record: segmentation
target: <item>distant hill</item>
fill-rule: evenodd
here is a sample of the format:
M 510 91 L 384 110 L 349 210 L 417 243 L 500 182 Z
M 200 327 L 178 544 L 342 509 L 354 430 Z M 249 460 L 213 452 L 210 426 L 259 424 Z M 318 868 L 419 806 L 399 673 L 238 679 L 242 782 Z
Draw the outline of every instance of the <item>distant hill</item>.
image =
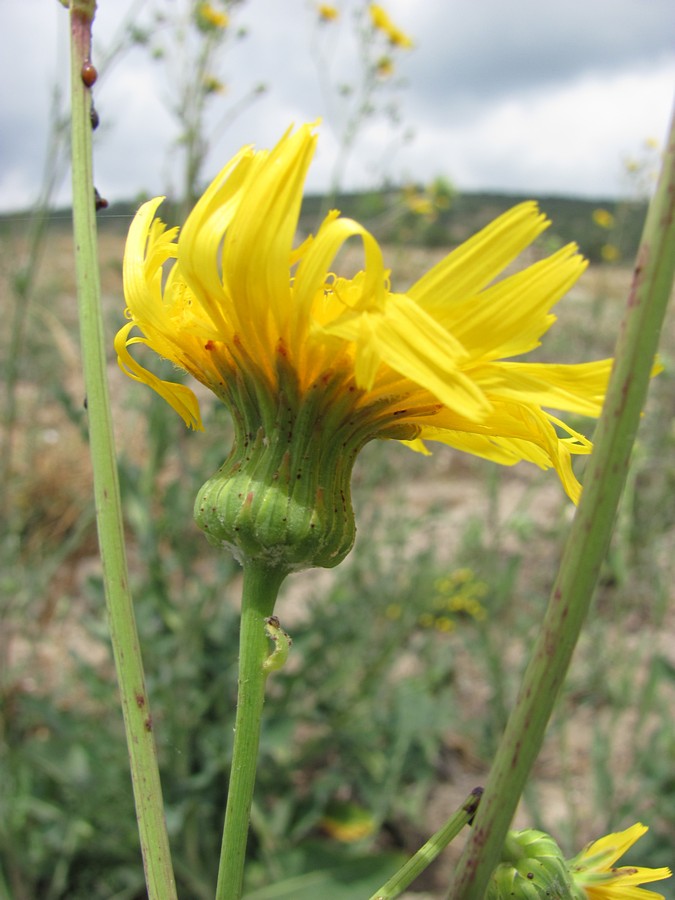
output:
M 620 260 L 630 260 L 634 257 L 640 238 L 647 206 L 646 202 L 586 199 L 553 196 L 511 195 L 483 192 L 459 193 L 453 196 L 447 209 L 436 210 L 433 217 L 421 216 L 406 209 L 401 190 L 343 195 L 336 205 L 344 215 L 353 217 L 370 229 L 380 241 L 430 247 L 456 246 L 501 213 L 522 201 L 535 199 L 552 224 L 542 239 L 552 248 L 575 240 L 586 256 L 593 260 L 600 259 L 603 246 L 610 244 L 616 247 Z M 315 229 L 322 206 L 322 197 L 309 197 L 305 199 L 300 226 L 307 232 Z M 593 212 L 599 209 L 607 210 L 614 218 L 614 226 L 610 229 L 600 227 L 593 219 Z
M 357 219 L 383 243 L 397 243 L 411 246 L 448 247 L 456 246 L 496 216 L 523 200 L 537 200 L 542 210 L 551 220 L 552 224 L 542 239 L 549 250 L 575 240 L 582 252 L 592 260 L 602 259 L 602 248 L 609 244 L 615 246 L 620 260 L 632 260 L 639 242 L 647 203 L 622 200 L 594 200 L 553 196 L 531 196 L 478 192 L 457 193 L 452 197 L 448 208 L 435 210 L 432 215 L 420 215 L 407 208 L 402 189 L 343 194 L 335 204 L 343 215 Z M 116 202 L 98 213 L 100 230 L 124 233 L 140 201 Z M 307 234 L 315 231 L 325 212 L 324 197 L 312 194 L 304 199 L 299 230 Z M 0 231 L 26 228 L 30 213 L 0 214 Z M 70 228 L 71 212 L 67 210 L 53 210 L 48 216 L 50 228 Z M 615 225 L 610 229 L 602 228 L 592 218 L 596 209 L 605 209 L 613 216 Z M 174 225 L 175 207 L 168 200 L 162 207 L 162 218 Z

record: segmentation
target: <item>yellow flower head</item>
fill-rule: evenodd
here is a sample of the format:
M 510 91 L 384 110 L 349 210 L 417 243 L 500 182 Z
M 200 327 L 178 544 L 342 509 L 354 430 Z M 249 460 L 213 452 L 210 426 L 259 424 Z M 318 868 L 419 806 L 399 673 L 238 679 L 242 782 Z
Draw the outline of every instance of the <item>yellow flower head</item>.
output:
M 403 188 L 403 200 L 408 210 L 417 216 L 434 217 L 437 211 L 432 198 L 429 194 L 418 189 L 413 185 Z
M 382 78 L 388 78 L 392 76 L 394 72 L 394 63 L 390 56 L 382 56 L 377 61 L 375 65 L 375 70 L 377 75 Z
M 208 74 L 204 76 L 202 83 L 205 94 L 212 94 L 217 93 L 222 94 L 226 92 L 226 85 L 216 77 Z
M 339 18 L 339 10 L 334 6 L 327 4 L 318 4 L 317 9 L 319 17 L 322 22 L 328 22 L 333 21 Z
M 602 260 L 609 263 L 617 261 L 620 256 L 620 250 L 613 244 L 608 243 L 602 245 L 600 252 Z
M 405 49 L 409 49 L 413 47 L 413 43 L 410 37 L 393 24 L 385 10 L 379 4 L 370 4 L 369 11 L 372 24 L 375 29 L 381 31 L 388 39 L 391 44 Z
M 229 16 L 224 12 L 217 10 L 208 2 L 200 2 L 197 7 L 196 12 L 196 20 L 199 27 L 205 29 L 225 29 L 229 24 Z
M 596 417 L 600 411 L 611 360 L 568 365 L 523 362 L 518 358 L 535 348 L 556 319 L 550 310 L 587 267 L 573 243 L 518 273 L 494 280 L 549 224 L 534 202 L 519 203 L 464 243 L 404 292 L 393 291 L 379 244 L 360 224 L 331 210 L 315 234 L 294 248 L 304 181 L 317 143 L 313 126 L 307 124 L 293 133 L 289 130 L 271 152 L 242 148 L 208 187 L 181 229 L 167 228 L 155 214 L 162 197 L 142 204 L 130 228 L 124 258 L 124 287 L 128 321 L 116 336 L 115 345 L 122 370 L 158 392 L 192 428 L 202 428 L 198 402 L 190 387 L 159 379 L 130 355 L 130 349 L 143 344 L 208 386 L 229 408 L 244 443 L 273 424 L 290 435 L 314 428 L 306 453 L 323 445 L 348 447 L 350 460 L 371 439 L 393 437 L 425 453 L 424 440 L 436 441 L 507 466 L 525 459 L 543 469 L 555 468 L 568 495 L 576 501 L 581 490 L 571 466 L 571 455 L 590 453 L 591 443 L 545 408 Z M 350 237 L 361 241 L 364 268 L 352 278 L 334 274 L 336 255 Z
M 595 224 L 602 228 L 611 229 L 615 226 L 615 218 L 607 209 L 599 208 L 593 211 L 592 217 Z
M 657 869 L 629 866 L 615 867 L 615 862 L 641 837 L 647 832 L 648 828 L 639 822 L 624 831 L 607 835 L 590 844 L 576 857 L 569 862 L 574 883 L 580 897 L 589 900 L 660 900 L 664 900 L 663 895 L 638 887 L 642 884 L 671 878 L 671 872 L 667 867 Z

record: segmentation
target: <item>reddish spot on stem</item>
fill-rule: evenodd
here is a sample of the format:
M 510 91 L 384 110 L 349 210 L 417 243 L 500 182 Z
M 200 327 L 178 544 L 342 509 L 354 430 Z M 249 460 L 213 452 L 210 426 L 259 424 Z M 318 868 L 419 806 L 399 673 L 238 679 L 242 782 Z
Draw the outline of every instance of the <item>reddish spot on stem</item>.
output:
M 81 78 L 86 87 L 91 88 L 96 82 L 98 75 L 97 71 L 92 62 L 88 60 L 83 63 L 81 71 Z
M 136 703 L 139 708 L 143 708 L 145 704 L 145 699 L 143 695 L 139 693 L 135 697 Z
M 153 727 L 152 724 L 152 718 L 153 717 L 149 716 L 145 719 L 144 723 L 144 727 L 147 732 L 151 732 Z

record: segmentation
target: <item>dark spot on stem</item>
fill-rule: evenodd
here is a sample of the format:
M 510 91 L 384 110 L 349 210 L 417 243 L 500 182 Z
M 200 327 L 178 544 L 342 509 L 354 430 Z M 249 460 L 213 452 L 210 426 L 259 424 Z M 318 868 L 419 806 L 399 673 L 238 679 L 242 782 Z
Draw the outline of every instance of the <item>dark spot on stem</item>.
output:
M 98 73 L 96 69 L 91 62 L 88 60 L 83 63 L 81 71 L 81 77 L 84 84 L 87 88 L 91 88 L 94 84 L 96 82 Z
M 480 786 L 476 786 L 472 791 L 469 799 L 462 809 L 469 814 L 468 824 L 472 826 L 483 792 L 483 788 Z

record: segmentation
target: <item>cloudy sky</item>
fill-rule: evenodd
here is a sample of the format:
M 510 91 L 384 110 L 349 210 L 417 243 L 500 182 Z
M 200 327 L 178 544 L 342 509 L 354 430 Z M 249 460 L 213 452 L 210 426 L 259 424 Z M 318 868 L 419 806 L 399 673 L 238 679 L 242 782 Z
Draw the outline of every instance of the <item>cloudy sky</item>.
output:
M 413 50 L 389 49 L 382 35 L 368 51 L 372 60 L 389 52 L 395 70 L 373 97 L 379 108 L 360 128 L 342 177 L 345 189 L 380 185 L 383 180 L 424 182 L 443 175 L 461 190 L 495 189 L 507 192 L 611 197 L 628 187 L 622 173 L 625 158 L 643 158 L 645 139 L 664 140 L 675 92 L 675 3 L 671 0 L 566 0 L 565 4 L 524 0 L 389 0 L 384 4 L 394 22 L 415 40 Z M 338 21 L 317 26 L 316 4 L 298 0 L 247 0 L 233 9 L 229 39 L 212 73 L 227 89 L 214 95 L 209 108 L 210 149 L 203 175 L 210 178 L 244 142 L 270 147 L 290 124 L 323 118 L 319 150 L 307 184 L 311 190 L 327 189 L 351 106 L 338 92 L 340 84 L 359 89 L 363 56 L 357 48 L 354 14 L 360 0 L 334 0 L 341 13 Z M 185 72 L 168 27 L 154 27 L 151 45 L 166 52 L 162 60 L 152 60 L 149 48 L 135 48 L 121 56 L 95 87 L 94 97 L 102 122 L 94 144 L 97 188 L 109 201 L 165 192 L 180 185 L 179 127 L 170 110 Z M 0 210 L 23 208 L 36 198 L 48 148 L 49 121 L 56 90 L 68 91 L 67 14 L 56 0 L 0 0 L 4 16 L 0 40 L 0 70 L 5 88 L 0 96 Z M 150 23 L 152 8 L 177 16 L 182 0 L 99 0 L 93 60 L 95 65 L 116 39 L 126 11 L 140 8 L 138 23 Z M 394 129 L 381 107 L 394 103 L 400 125 Z M 253 104 L 241 100 L 260 83 L 268 88 Z M 226 129 L 217 130 L 239 104 L 245 109 Z M 69 193 L 66 177 L 58 199 L 66 203 Z M 248 32 L 246 38 L 233 39 L 240 29 Z

